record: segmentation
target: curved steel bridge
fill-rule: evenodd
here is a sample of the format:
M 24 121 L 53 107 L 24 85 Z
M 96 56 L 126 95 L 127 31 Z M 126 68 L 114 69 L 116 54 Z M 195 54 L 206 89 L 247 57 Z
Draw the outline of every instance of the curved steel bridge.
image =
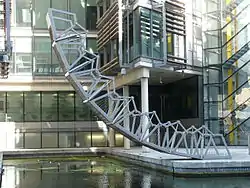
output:
M 231 156 L 224 138 L 221 134 L 214 134 L 204 126 L 197 128 L 193 126 L 187 129 L 182 125 L 180 121 L 172 122 L 161 122 L 155 111 L 151 112 L 143 113 L 137 110 L 133 97 L 126 97 L 119 95 L 116 91 L 115 81 L 113 77 L 102 75 L 99 71 L 99 56 L 86 50 L 86 41 L 87 31 L 81 26 L 77 22 L 76 14 L 69 12 L 53 9 L 48 9 L 47 22 L 50 35 L 53 45 L 52 45 L 67 79 L 81 98 L 98 116 L 106 125 L 116 130 L 126 137 L 151 149 L 175 155 L 189 157 L 195 159 L 229 159 Z M 127 119 L 130 123 L 128 125 L 125 123 Z M 218 142 L 221 146 L 216 146 Z

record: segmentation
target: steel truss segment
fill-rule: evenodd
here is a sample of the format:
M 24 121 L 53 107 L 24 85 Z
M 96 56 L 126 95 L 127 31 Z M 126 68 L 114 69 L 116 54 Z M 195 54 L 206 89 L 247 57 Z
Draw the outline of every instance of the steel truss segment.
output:
M 74 13 L 53 9 L 49 9 L 47 16 L 47 22 L 53 44 L 53 48 L 58 58 L 62 68 L 65 72 L 65 76 L 82 99 L 106 124 L 130 139 L 157 151 L 198 159 L 227 159 L 232 158 L 223 136 L 219 134 L 213 134 L 205 125 L 198 128 L 194 126 L 187 128 L 179 121 L 171 122 L 170 121 L 163 123 L 160 119 L 155 111 L 144 113 L 138 111 L 133 97 L 126 97 L 119 95 L 116 91 L 115 81 L 114 77 L 102 75 L 99 71 L 99 56 L 86 50 L 85 46 L 86 42 L 87 30 L 78 24 Z M 56 28 L 55 21 L 59 19 L 71 25 L 63 31 Z M 74 55 L 75 59 L 71 63 L 66 57 L 66 51 L 68 47 L 71 51 L 75 49 Z M 91 81 L 88 90 L 84 89 L 84 85 L 89 85 L 88 81 L 81 79 L 83 78 Z M 130 120 L 129 127 L 124 123 L 126 119 Z M 219 144 L 220 148 L 216 145 Z

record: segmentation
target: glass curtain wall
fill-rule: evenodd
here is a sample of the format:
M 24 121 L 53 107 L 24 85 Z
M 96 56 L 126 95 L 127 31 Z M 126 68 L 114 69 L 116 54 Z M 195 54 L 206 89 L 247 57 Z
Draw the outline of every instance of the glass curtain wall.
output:
M 34 29 L 47 29 L 46 16 L 47 12 L 50 7 L 62 10 L 70 11 L 76 13 L 78 21 L 78 23 L 82 25 L 84 27 L 89 30 L 96 30 L 97 12 L 97 8 L 96 1 L 92 0 L 42 0 L 44 1 L 36 0 L 32 0 L 32 15 L 33 25 Z
M 10 72 L 14 75 L 31 76 L 33 75 L 38 76 L 51 76 L 62 75 L 62 71 L 60 67 L 57 59 L 52 49 L 47 29 L 46 16 L 49 7 L 73 12 L 77 14 L 78 22 L 84 27 L 90 31 L 96 31 L 97 11 L 96 1 L 88 0 L 18 0 L 14 0 L 12 3 L 12 17 L 11 21 L 13 33 L 12 39 L 13 45 L 13 54 Z M 96 38 L 91 38 L 89 42 L 90 47 L 95 53 L 96 49 Z
M 156 62 L 159 61 L 163 61 L 163 50 L 162 35 L 163 35 L 162 13 L 158 11 L 141 7 L 139 7 L 130 13 L 126 16 L 123 21 L 123 51 L 124 65 L 132 62 L 138 58 L 142 57 L 150 59 Z M 167 33 L 167 53 L 176 57 L 185 58 L 184 47 L 183 49 L 184 43 L 184 36 L 168 32 Z
M 89 108 L 83 104 L 78 95 L 76 95 L 74 91 L 46 92 L 34 92 L 0 92 L 0 124 L 2 135 L 7 137 L 2 139 L 2 146 L 5 148 L 39 148 L 74 147 L 104 147 L 108 145 L 107 131 L 103 129 L 103 122 L 99 121 Z M 116 133 L 116 146 L 123 146 L 123 138 L 120 134 Z
M 205 13 L 203 18 L 204 22 L 203 28 L 204 32 L 203 46 L 204 52 L 204 72 L 203 70 L 204 78 L 204 117 L 205 123 L 208 127 L 211 130 L 215 133 L 223 133 L 223 123 L 221 119 L 222 118 L 221 114 L 222 110 L 222 98 L 221 75 L 221 54 L 220 45 L 221 47 L 220 41 L 221 37 L 220 33 L 221 23 L 219 18 L 221 17 L 220 11 L 221 9 L 221 1 L 207 0 L 204 4 Z
M 204 104 L 205 122 L 211 130 L 216 133 L 223 133 L 229 145 L 247 145 L 247 138 L 245 133 L 248 129 L 250 120 L 248 104 L 249 98 L 247 94 L 249 87 L 249 50 L 243 47 L 249 43 L 248 34 L 248 24 L 245 19 L 249 13 L 248 3 L 244 5 L 244 1 L 237 2 L 228 0 L 217 0 L 219 1 L 206 0 L 206 13 L 204 19 L 206 21 L 204 34 L 205 38 L 204 43 L 204 87 Z M 233 6 L 236 7 L 235 9 L 229 8 Z
M 236 8 L 230 12 L 226 12 L 223 16 L 222 41 L 222 65 L 223 87 L 223 116 L 225 124 L 226 137 L 230 145 L 246 145 L 248 144 L 246 132 L 249 130 L 250 115 L 249 114 L 249 94 L 247 94 L 249 90 L 249 66 L 250 55 L 248 47 L 244 48 L 249 45 L 249 26 L 248 22 L 249 12 L 249 1 L 243 1 L 236 2 L 228 0 L 223 2 L 226 8 L 230 6 L 235 5 Z

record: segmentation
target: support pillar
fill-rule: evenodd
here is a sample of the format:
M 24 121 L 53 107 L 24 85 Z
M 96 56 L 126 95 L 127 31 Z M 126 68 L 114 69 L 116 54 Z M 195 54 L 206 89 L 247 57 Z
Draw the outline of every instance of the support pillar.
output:
M 110 126 L 108 136 L 109 143 L 109 147 L 114 147 L 115 145 L 115 133 L 114 128 L 113 130 Z M 114 106 L 113 102 L 114 103 L 109 97 L 108 102 L 108 106 L 109 110 L 108 111 L 108 115 L 111 115 L 113 111 L 113 104 Z
M 114 129 L 110 128 L 109 129 L 109 147 L 114 147 L 115 145 L 115 133 Z
M 128 170 L 127 169 L 124 173 L 124 188 L 131 188 L 132 186 L 132 182 L 131 179 L 132 181 L 132 176 L 130 171 Z
M 143 176 L 143 180 L 142 183 L 143 181 L 142 186 L 144 188 L 151 188 L 151 184 L 152 180 L 151 175 L 147 174 L 144 174 Z
M 148 88 L 148 77 L 142 77 L 141 80 L 141 111 L 142 113 L 149 112 L 149 105 Z M 146 137 L 149 133 L 149 130 L 145 130 L 147 129 L 148 120 L 146 116 L 143 117 L 142 131 L 143 133 L 146 132 L 145 135 Z M 145 147 L 142 148 L 147 150 L 149 148 L 145 149 L 147 148 Z M 148 139 L 145 141 L 149 141 L 149 137 Z
M 124 149 L 130 149 L 130 140 L 128 138 L 124 137 Z M 128 97 L 129 95 L 129 86 L 123 86 L 123 96 Z M 129 129 L 129 125 L 130 121 L 129 123 L 129 118 L 125 118 L 124 121 L 124 126 L 125 126 L 128 131 Z M 126 111 L 123 112 L 126 113 Z

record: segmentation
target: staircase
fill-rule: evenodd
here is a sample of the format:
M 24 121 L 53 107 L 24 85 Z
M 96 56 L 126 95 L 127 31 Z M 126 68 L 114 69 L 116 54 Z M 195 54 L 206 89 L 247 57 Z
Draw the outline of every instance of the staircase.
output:
M 72 13 L 54 9 L 48 9 L 47 22 L 51 39 L 53 42 L 53 48 L 58 58 L 67 79 L 82 99 L 84 103 L 90 107 L 106 125 L 116 130 L 131 140 L 154 150 L 170 154 L 188 157 L 195 159 L 230 159 L 231 155 L 228 149 L 223 135 L 219 134 L 214 134 L 204 126 L 197 128 L 193 126 L 186 128 L 182 125 L 180 121 L 162 123 L 155 112 L 151 112 L 143 113 L 137 110 L 133 97 L 125 97 L 118 94 L 115 89 L 115 78 L 103 75 L 99 72 L 99 56 L 95 54 L 88 52 L 85 47 L 86 39 L 86 30 L 77 23 L 76 15 Z M 62 22 L 68 26 L 63 29 L 60 27 Z M 127 120 L 131 123 L 126 124 Z M 220 146 L 216 145 L 220 142 Z
M 233 124 L 234 128 L 226 131 L 225 135 L 226 139 L 230 134 L 235 134 L 235 138 L 238 137 L 238 144 L 242 145 L 247 145 L 247 139 L 244 133 L 250 132 L 250 110 L 248 106 L 250 105 L 250 87 L 249 83 L 250 79 L 250 36 L 249 38 L 250 25 L 248 21 L 244 25 L 245 18 L 249 16 L 250 6 L 249 3 L 222 28 L 222 32 L 225 32 L 233 27 L 233 31 L 234 35 L 225 42 L 222 46 L 222 61 L 222 70 L 227 70 L 231 69 L 232 72 L 228 76 L 224 78 L 222 83 L 223 87 L 227 86 L 230 81 L 232 82 L 233 91 L 228 93 L 224 92 L 223 105 L 224 108 L 223 113 L 223 118 L 226 124 Z M 238 27 L 235 27 L 235 22 L 236 18 L 238 23 L 239 21 Z M 233 107 L 228 107 L 233 99 Z M 234 1 L 238 2 L 236 7 L 243 1 Z M 240 129 L 244 134 L 239 135 Z M 236 129 L 238 133 L 237 132 L 238 136 L 235 133 Z M 234 121 L 229 123 L 228 121 Z

